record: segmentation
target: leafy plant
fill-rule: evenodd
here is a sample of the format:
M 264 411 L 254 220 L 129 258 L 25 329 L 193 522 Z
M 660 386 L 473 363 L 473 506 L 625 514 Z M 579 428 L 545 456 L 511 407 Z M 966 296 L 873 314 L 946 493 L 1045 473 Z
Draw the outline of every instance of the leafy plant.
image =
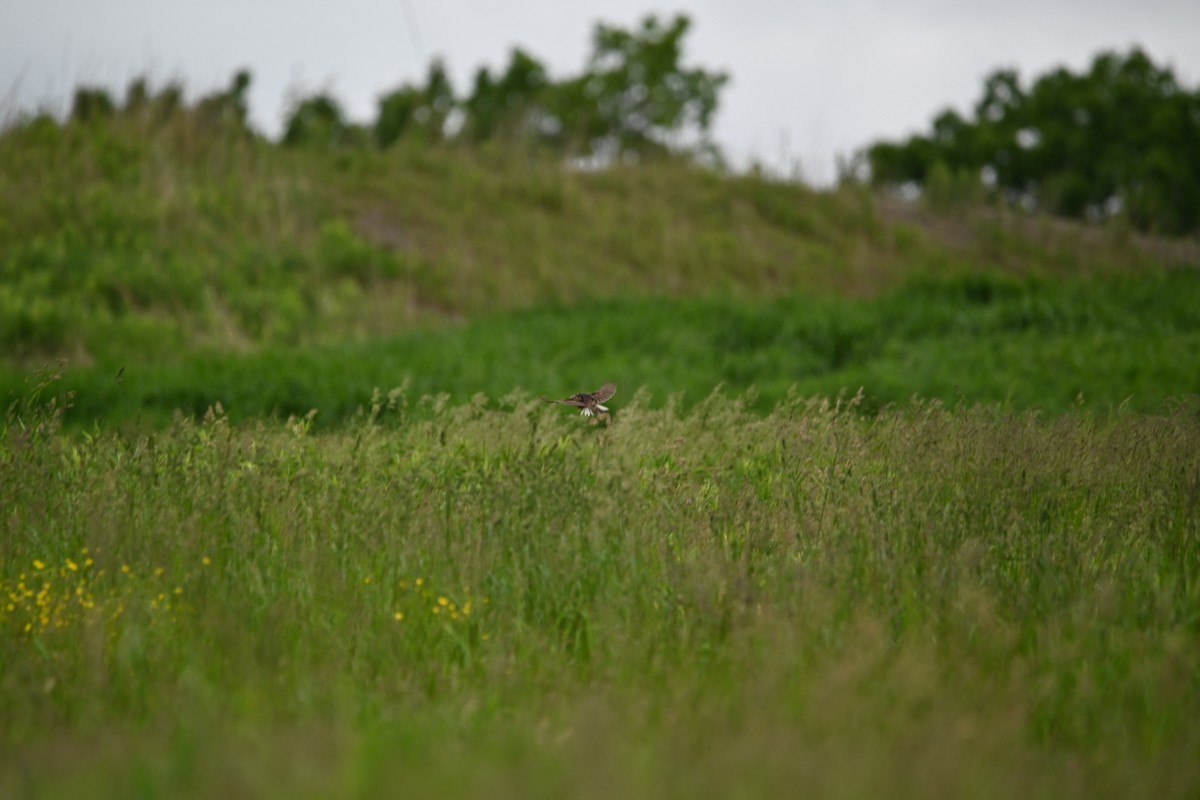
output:
M 1075 74 L 1063 67 L 1040 76 L 1027 89 L 1014 70 L 998 70 L 987 77 L 970 121 L 949 109 L 934 119 L 931 132 L 900 143 L 877 142 L 866 151 L 873 179 L 880 183 L 914 182 L 935 189 L 942 171 L 968 175 L 1011 202 L 1038 207 L 1069 217 L 1096 219 L 1119 215 L 1141 230 L 1183 235 L 1200 229 L 1200 159 L 1194 144 L 1200 137 L 1200 91 L 1181 86 L 1170 68 L 1155 65 L 1143 51 L 1135 47 L 1126 55 L 1110 52 L 1097 55 L 1087 73 Z

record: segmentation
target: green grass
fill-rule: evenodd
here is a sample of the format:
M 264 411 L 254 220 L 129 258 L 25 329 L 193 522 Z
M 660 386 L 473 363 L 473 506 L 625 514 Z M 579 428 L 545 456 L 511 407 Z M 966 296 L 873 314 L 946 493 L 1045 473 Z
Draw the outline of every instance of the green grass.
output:
M 827 192 L 665 160 L 595 172 L 576 171 L 534 150 L 401 147 L 387 151 L 289 150 L 162 105 L 87 123 L 27 122 L 0 135 L 0 797 L 568 797 L 844 797 L 1193 797 L 1200 789 L 1200 369 L 1200 255 L 1195 242 L 1136 238 L 1122 228 L 1067 225 L 992 209 L 900 205 L 851 185 Z M 620 384 L 609 426 L 537 401 L 608 381 Z
M 0 691 L 0 792 L 9 797 L 356 796 L 364 795 L 717 797 L 790 795 L 798 785 L 817 796 L 1191 796 L 1200 784 L 1200 455 L 1200 417 L 1192 404 L 1165 413 L 1051 417 L 919 404 L 865 418 L 852 408 L 792 399 L 765 416 L 715 396 L 685 412 L 626 401 L 607 427 L 523 396 L 499 411 L 481 402 L 435 406 L 424 420 L 363 419 L 336 432 L 313 435 L 305 422 L 233 424 L 218 414 L 159 432 L 60 437 L 54 414 L 31 406 L 0 437 Z
M 934 219 L 882 202 L 858 186 L 823 192 L 751 176 L 724 175 L 672 160 L 598 172 L 573 171 L 554 158 L 518 149 L 398 148 L 384 152 L 290 150 L 248 137 L 213 131 L 185 114 L 163 120 L 136 115 L 60 127 L 44 119 L 0 133 L 0 343 L 6 364 L 27 366 L 63 356 L 76 361 L 154 362 L 196 349 L 229 353 L 368 340 L 511 311 L 599 302 L 720 295 L 750 301 L 790 294 L 876 296 L 920 275 L 962 278 L 984 271 L 1068 277 L 1145 272 L 1200 264 L 1200 255 L 1185 243 L 1142 242 L 1122 230 L 1062 226 L 983 209 Z
M 318 426 L 342 424 L 370 405 L 373 394 L 404 386 L 411 397 L 444 393 L 460 403 L 480 392 L 497 399 L 519 388 L 534 394 L 569 394 L 615 379 L 625 399 L 644 387 L 656 407 L 675 397 L 686 409 L 722 384 L 734 396 L 755 389 L 754 409 L 767 411 L 795 390 L 805 396 L 832 397 L 864 387 L 869 408 L 906 403 L 914 396 L 955 404 L 996 403 L 1011 409 L 1039 408 L 1050 413 L 1123 407 L 1154 412 L 1171 398 L 1200 394 L 1200 279 L 1197 272 L 1180 270 L 1132 277 L 1115 276 L 1073 280 L 1014 278 L 991 272 L 966 279 L 917 280 L 881 297 L 856 300 L 789 295 L 769 301 L 664 299 L 615 301 L 484 317 L 461 326 L 366 342 L 291 349 L 270 348 L 242 356 L 196 354 L 165 363 L 129 364 L 117 381 L 118 360 L 68 371 L 64 385 L 76 393 L 68 420 L 73 426 L 168 423 L 177 410 L 197 418 L 218 402 L 233 419 L 302 416 L 316 408 Z M 10 402 L 24 394 L 30 374 L 24 369 L 0 370 L 0 397 Z

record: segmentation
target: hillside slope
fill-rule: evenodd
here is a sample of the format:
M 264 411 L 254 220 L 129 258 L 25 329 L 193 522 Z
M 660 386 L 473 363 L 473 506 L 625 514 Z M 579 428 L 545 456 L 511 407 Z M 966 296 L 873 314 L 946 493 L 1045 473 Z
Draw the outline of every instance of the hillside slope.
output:
M 296 150 L 206 128 L 188 117 L 164 121 L 119 117 L 63 127 L 42 119 L 4 133 L 0 146 L 0 344 L 10 364 L 64 356 L 76 361 L 168 358 L 193 348 L 234 351 L 389 335 L 485 314 L 614 298 L 717 295 L 749 298 L 801 293 L 872 295 L 912 277 L 995 269 L 1020 273 L 1071 274 L 1140 270 L 1167 263 L 1200 263 L 1194 247 L 1149 248 L 1126 234 L 1027 221 L 993 212 L 928 217 L 878 200 L 855 186 L 827 193 L 753 176 L 729 176 L 678 162 L 658 162 L 588 173 L 532 151 L 505 149 Z
M 792 389 L 830 395 L 864 386 L 873 404 L 905 401 L 914 395 L 1065 410 L 1084 398 L 1151 411 L 1173 396 L 1200 392 L 1189 357 L 1200 334 L 1200 249 L 1194 241 L 1145 240 L 1120 229 L 1071 225 L 995 209 L 901 203 L 853 185 L 822 192 L 756 175 L 728 175 L 672 159 L 588 172 L 531 149 L 398 147 L 387 151 L 286 148 L 182 116 L 160 119 L 119 116 L 63 126 L 42 118 L 3 133 L 0 143 L 0 394 L 8 405 L 29 392 L 31 370 L 62 360 L 75 398 L 74 420 L 87 424 L 106 418 L 168 419 L 176 409 L 197 414 L 219 401 L 236 417 L 322 410 L 321 422 L 343 420 L 381 391 L 406 384 L 415 395 L 571 391 L 597 380 L 620 379 L 624 394 L 645 386 L 659 403 L 676 394 L 693 403 L 721 384 L 735 392 L 757 386 L 759 406 L 769 406 Z

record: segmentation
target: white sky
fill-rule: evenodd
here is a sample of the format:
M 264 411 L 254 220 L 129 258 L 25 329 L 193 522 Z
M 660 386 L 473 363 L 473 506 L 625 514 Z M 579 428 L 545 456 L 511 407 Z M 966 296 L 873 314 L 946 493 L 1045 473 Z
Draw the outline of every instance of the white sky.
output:
M 880 138 L 897 138 L 927 128 L 934 114 L 949 105 L 966 111 L 978 97 L 984 76 L 999 67 L 1016 67 L 1026 81 L 1052 67 L 1085 68 L 1098 51 L 1141 45 L 1158 64 L 1170 64 L 1185 86 L 1200 83 L 1200 0 L 859 0 L 819 2 L 689 0 L 665 6 L 625 0 L 604 3 L 461 0 L 287 0 L 0 0 L 0 116 L 40 106 L 63 112 L 77 84 L 107 85 L 119 100 L 132 77 L 146 75 L 155 86 L 179 78 L 191 97 L 227 85 L 239 67 L 252 71 L 251 105 L 254 125 L 269 134 L 278 133 L 291 93 L 331 90 L 354 120 L 373 120 L 378 96 L 406 81 L 422 81 L 433 56 L 445 58 L 459 94 L 465 94 L 477 67 L 503 68 L 511 47 L 520 46 L 545 63 L 557 78 L 580 72 L 590 48 L 590 35 L 597 20 L 632 28 L 644 15 L 686 13 L 693 19 L 684 63 L 730 72 L 714 134 L 738 168 L 754 160 L 821 184 L 835 178 L 834 160 Z

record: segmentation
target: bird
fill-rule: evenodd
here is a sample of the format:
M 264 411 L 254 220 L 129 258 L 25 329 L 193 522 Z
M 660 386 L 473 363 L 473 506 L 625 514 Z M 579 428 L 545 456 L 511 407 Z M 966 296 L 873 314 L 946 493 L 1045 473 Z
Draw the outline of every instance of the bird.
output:
M 539 398 L 545 402 L 573 406 L 581 409 L 581 415 L 590 417 L 600 412 L 608 413 L 609 409 L 602 404 L 609 400 L 615 393 L 617 388 L 616 384 L 611 382 L 605 384 L 599 389 L 593 393 L 579 393 L 563 400 L 555 400 L 543 397 Z

